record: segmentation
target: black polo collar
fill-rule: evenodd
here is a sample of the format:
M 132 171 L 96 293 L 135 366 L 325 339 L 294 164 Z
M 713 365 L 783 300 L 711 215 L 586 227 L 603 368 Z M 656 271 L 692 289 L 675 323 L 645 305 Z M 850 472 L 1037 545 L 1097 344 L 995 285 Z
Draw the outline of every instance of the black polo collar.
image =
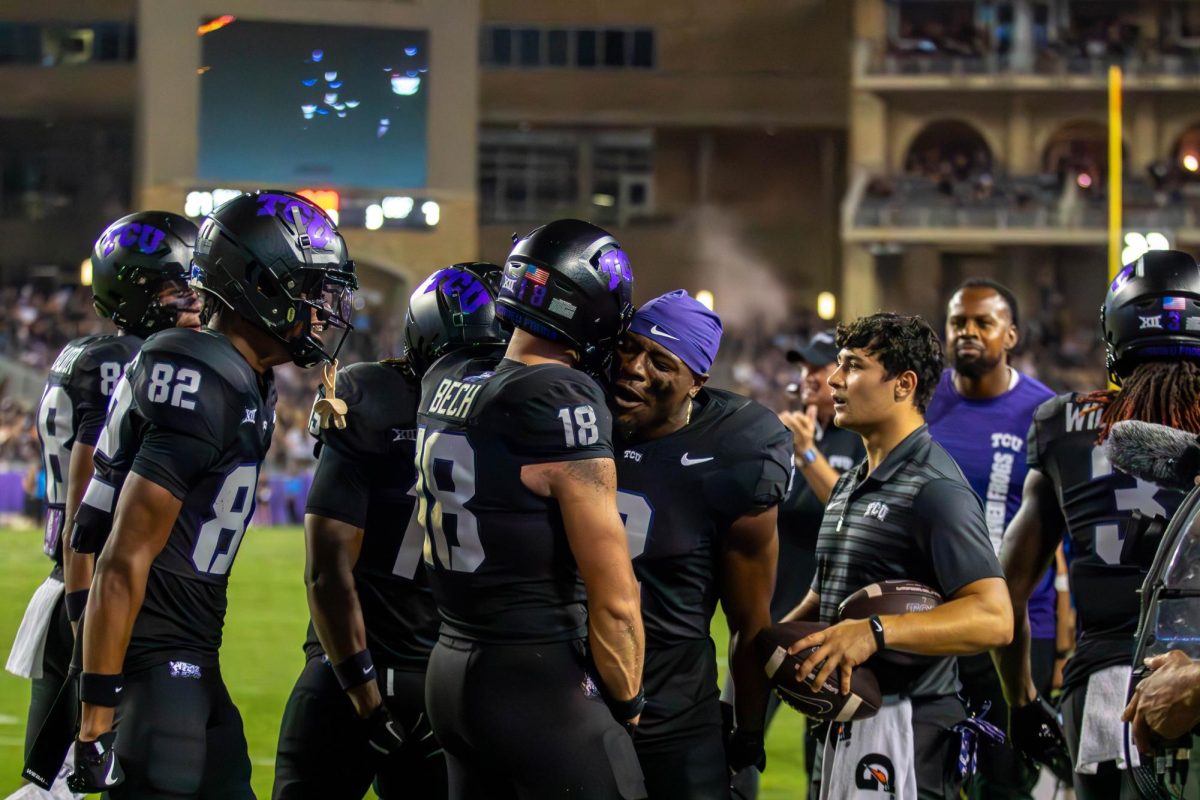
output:
M 867 480 L 882 483 L 892 478 L 895 473 L 905 465 L 909 463 L 915 454 L 926 447 L 931 440 L 927 424 L 922 424 L 901 441 L 885 458 L 883 462 L 864 480 L 860 471 L 856 484 L 861 487 Z M 860 469 L 864 471 L 869 468 L 869 464 L 865 458 Z

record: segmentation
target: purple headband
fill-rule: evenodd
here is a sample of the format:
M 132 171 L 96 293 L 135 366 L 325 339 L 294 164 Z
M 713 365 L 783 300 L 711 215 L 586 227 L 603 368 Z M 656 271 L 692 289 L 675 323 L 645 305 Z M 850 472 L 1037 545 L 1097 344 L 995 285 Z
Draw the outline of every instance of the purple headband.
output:
M 652 299 L 637 309 L 630 326 L 630 331 L 649 338 L 676 356 L 697 375 L 707 374 L 717 354 L 722 333 L 722 325 L 719 317 L 683 290 L 676 290 Z

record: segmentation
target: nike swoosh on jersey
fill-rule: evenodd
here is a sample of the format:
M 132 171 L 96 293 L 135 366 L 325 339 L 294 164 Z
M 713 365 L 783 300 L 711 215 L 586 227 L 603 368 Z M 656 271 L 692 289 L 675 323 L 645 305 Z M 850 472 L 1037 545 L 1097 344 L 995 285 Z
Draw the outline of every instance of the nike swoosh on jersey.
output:
M 676 337 L 662 330 L 656 325 L 652 325 L 649 332 L 654 335 L 678 341 L 680 340 Z
M 682 466 L 691 466 L 707 462 L 713 460 L 715 457 L 695 458 L 689 458 L 689 454 L 684 453 L 681 458 L 680 462 Z
M 117 779 L 114 775 L 114 772 L 116 764 L 115 754 L 110 762 L 110 766 L 105 778 L 105 785 L 112 786 L 117 783 Z

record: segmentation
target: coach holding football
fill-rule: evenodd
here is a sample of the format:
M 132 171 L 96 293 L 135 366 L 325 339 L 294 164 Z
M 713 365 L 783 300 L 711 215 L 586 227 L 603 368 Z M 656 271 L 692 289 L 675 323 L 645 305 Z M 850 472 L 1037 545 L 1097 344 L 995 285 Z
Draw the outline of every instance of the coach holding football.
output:
M 936 334 L 921 317 L 879 313 L 838 327 L 838 366 L 829 379 L 835 402 L 835 424 L 860 434 L 868 456 L 865 462 L 838 479 L 827 506 L 817 544 L 817 571 L 811 591 L 788 618 L 818 620 L 831 626 L 794 643 L 792 653 L 817 645 L 798 672 L 798 680 L 816 671 L 815 686 L 831 675 L 839 676 L 843 693 L 849 693 L 851 670 L 884 649 L 931 656 L 912 667 L 876 669 L 886 701 L 877 716 L 848 725 L 832 725 L 825 744 L 820 798 L 850 798 L 863 789 L 878 789 L 898 797 L 955 798 L 959 789 L 958 738 L 950 729 L 964 718 L 954 657 L 981 652 L 1011 640 L 1012 610 L 1002 573 L 990 542 L 981 504 L 953 460 L 930 436 L 923 415 L 943 370 L 943 354 Z M 904 578 L 936 588 L 946 601 L 934 610 L 837 622 L 839 603 L 858 589 L 881 580 Z

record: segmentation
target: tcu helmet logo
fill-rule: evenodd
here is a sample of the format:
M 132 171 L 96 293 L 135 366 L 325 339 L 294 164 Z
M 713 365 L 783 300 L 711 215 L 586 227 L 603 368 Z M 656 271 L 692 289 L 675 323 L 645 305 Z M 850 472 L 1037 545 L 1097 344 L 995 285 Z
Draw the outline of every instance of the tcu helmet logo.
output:
M 112 254 L 116 247 L 131 248 L 136 246 L 139 251 L 145 254 L 151 254 L 159 250 L 164 241 L 166 236 L 165 232 L 151 225 L 142 223 L 128 223 L 108 232 L 98 245 L 98 250 L 106 257 Z
M 892 761 L 886 755 L 871 753 L 863 757 L 858 763 L 855 770 L 855 782 L 858 789 L 874 791 L 895 795 L 896 791 L 895 780 L 895 769 Z
M 460 269 L 446 268 L 429 277 L 413 294 L 424 294 L 437 290 L 448 296 L 457 296 L 463 313 L 468 314 L 477 310 L 489 301 L 490 295 L 484 284 L 472 274 Z
M 316 212 L 307 204 L 289 196 L 273 193 L 263 193 L 256 198 L 259 205 L 258 216 L 275 215 L 294 225 L 292 208 L 298 209 L 300 221 L 303 225 L 313 248 L 324 250 L 333 238 L 333 229 L 323 214 Z
M 632 270 L 629 259 L 623 250 L 615 249 L 601 255 L 597 265 L 600 272 L 609 277 L 608 290 L 611 291 L 617 288 L 622 281 L 629 283 L 633 280 Z

